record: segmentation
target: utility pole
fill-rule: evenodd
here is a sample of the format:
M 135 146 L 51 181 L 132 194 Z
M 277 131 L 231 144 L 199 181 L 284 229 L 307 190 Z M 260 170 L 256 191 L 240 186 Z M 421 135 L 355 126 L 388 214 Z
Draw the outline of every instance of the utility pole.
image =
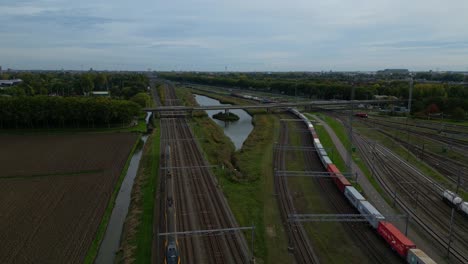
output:
M 352 174 L 352 155 L 353 135 L 352 122 L 354 110 L 354 103 L 355 85 L 353 82 L 351 92 L 351 109 L 349 112 L 349 121 L 348 125 L 349 141 L 349 147 L 348 151 L 347 162 L 348 172 Z
M 407 157 L 406 159 L 408 162 L 410 153 L 409 138 L 409 125 L 408 125 L 410 113 L 411 113 L 412 94 L 413 86 L 413 77 L 410 73 L 410 78 L 409 82 L 410 82 L 408 102 L 408 106 L 406 118 L 407 137 L 406 148 L 407 146 Z

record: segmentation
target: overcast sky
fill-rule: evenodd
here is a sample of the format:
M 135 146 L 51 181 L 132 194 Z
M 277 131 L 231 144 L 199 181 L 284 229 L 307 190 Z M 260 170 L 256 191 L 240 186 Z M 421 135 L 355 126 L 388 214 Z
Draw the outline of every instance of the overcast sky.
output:
M 69 1 L 47 0 L 0 0 L 0 66 L 18 69 L 88 69 L 92 67 L 98 70 L 181 70 L 224 71 L 226 66 L 229 71 L 319 71 L 376 70 L 386 68 L 408 68 L 412 70 L 468 70 L 468 0 L 323 0 L 319 1 L 313 0 L 238 0 L 234 1 L 214 0 L 134 0 L 81 0 Z

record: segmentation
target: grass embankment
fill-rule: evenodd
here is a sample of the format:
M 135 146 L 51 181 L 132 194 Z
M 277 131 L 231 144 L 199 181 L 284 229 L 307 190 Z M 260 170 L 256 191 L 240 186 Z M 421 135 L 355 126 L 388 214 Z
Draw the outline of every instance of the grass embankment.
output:
M 372 173 L 360 156 L 360 152 L 354 151 L 352 154 L 352 158 L 354 162 L 361 170 L 373 186 L 382 196 L 389 203 L 391 200 L 375 178 L 374 178 Z M 347 133 L 343 124 L 337 120 L 333 118 L 323 114 L 316 114 L 319 118 L 326 122 L 334 132 L 345 148 L 349 149 L 350 145 L 349 138 Z M 355 187 L 362 192 L 362 188 L 358 185 L 360 184 L 355 183 Z M 344 166 L 345 170 L 343 171 L 347 171 L 347 167 L 345 162 L 343 161 L 344 165 L 341 164 L 340 166 Z M 321 142 L 323 137 L 320 137 Z M 338 154 L 334 156 L 340 156 Z
M 362 263 L 366 258 L 350 236 L 341 223 L 333 222 L 317 222 L 313 223 L 303 223 L 304 227 L 308 234 L 315 251 L 321 261 L 328 263 Z M 308 177 L 289 177 L 288 182 L 291 195 L 292 195 L 297 213 L 331 214 L 336 213 L 333 208 L 316 181 Z M 297 171 L 301 171 L 305 170 L 307 161 L 304 156 L 304 152 L 300 151 L 291 151 L 287 156 L 287 170 Z M 297 146 L 302 146 L 301 136 L 299 133 L 289 132 L 290 145 Z M 293 131 L 297 130 L 296 124 L 289 123 L 289 131 Z
M 196 137 L 201 139 L 200 144 L 210 164 L 215 165 L 225 165 L 221 168 L 213 169 L 217 179 L 240 226 L 248 226 L 255 225 L 255 256 L 258 263 L 291 263 L 292 259 L 287 251 L 287 242 L 276 199 L 274 195 L 273 170 L 273 144 L 276 139 L 279 126 L 278 118 L 271 115 L 263 114 L 259 111 L 253 115 L 254 129 L 244 143 L 240 151 L 234 152 L 234 147 L 231 141 L 224 135 L 223 130 L 205 115 L 194 115 L 193 121 L 191 125 Z M 193 97 L 188 89 L 178 89 L 178 96 L 188 104 L 194 104 Z M 239 99 L 223 98 L 224 102 L 235 103 L 241 103 Z M 250 233 L 245 233 L 247 241 L 250 244 Z M 220 99 L 217 95 L 216 99 Z
M 93 263 L 96 257 L 99 250 L 100 245 L 104 237 L 110 218 L 113 209 L 115 205 L 115 200 L 120 190 L 121 185 L 126 175 L 132 157 L 135 151 L 140 144 L 140 138 L 139 136 L 132 149 L 129 154 L 127 160 L 114 188 L 108 204 L 104 213 L 103 217 L 96 233 L 96 235 L 89 249 L 85 258 L 84 263 Z
M 156 126 L 154 131 L 148 138 L 142 155 L 134 185 L 132 190 L 130 206 L 126 219 L 123 230 L 120 249 L 116 258 L 117 263 L 151 263 L 151 256 L 153 233 L 153 227 L 155 199 L 155 193 L 158 181 L 160 142 L 159 127 Z

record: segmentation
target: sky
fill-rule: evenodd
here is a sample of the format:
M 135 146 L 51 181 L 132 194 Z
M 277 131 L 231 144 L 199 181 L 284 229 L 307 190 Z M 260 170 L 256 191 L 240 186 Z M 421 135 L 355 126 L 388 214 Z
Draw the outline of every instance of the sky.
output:
M 370 71 L 388 68 L 407 68 L 411 70 L 455 70 L 468 71 L 468 0 L 320 0 L 238 0 L 234 1 L 216 0 L 111 0 L 88 0 L 70 1 L 48 0 L 0 0 L 0 64 L 3 68 L 24 69 L 58 69 L 133 70 L 232 71 Z

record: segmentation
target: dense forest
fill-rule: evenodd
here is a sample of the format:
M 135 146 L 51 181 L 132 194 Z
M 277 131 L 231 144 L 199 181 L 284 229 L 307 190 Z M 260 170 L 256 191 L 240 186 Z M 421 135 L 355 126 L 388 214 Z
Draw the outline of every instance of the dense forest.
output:
M 118 100 L 107 98 L 79 97 L 61 97 L 39 96 L 31 96 L 29 97 L 0 97 L 0 129 L 11 128 L 75 128 L 108 127 L 115 124 L 122 125 L 128 125 L 131 120 L 140 113 L 140 106 L 136 103 L 124 100 Z
M 296 95 L 316 99 L 338 99 L 349 100 L 351 96 L 351 87 L 355 87 L 355 99 L 360 100 L 373 99 L 375 95 L 382 95 L 393 96 L 403 99 L 407 99 L 409 95 L 409 79 L 399 78 L 394 79 L 387 76 L 382 77 L 365 74 L 349 75 L 342 73 L 311 74 L 305 73 L 276 73 L 272 74 L 258 73 L 226 73 L 211 74 L 205 73 L 182 73 L 167 72 L 160 73 L 160 77 L 174 81 L 255 90 L 290 95 Z M 460 74 L 415 73 L 414 78 L 412 113 L 435 113 L 442 112 L 448 115 L 454 115 L 459 119 L 464 117 L 464 113 L 468 111 L 468 87 L 462 83 L 453 83 L 453 81 L 466 81 L 467 77 Z

